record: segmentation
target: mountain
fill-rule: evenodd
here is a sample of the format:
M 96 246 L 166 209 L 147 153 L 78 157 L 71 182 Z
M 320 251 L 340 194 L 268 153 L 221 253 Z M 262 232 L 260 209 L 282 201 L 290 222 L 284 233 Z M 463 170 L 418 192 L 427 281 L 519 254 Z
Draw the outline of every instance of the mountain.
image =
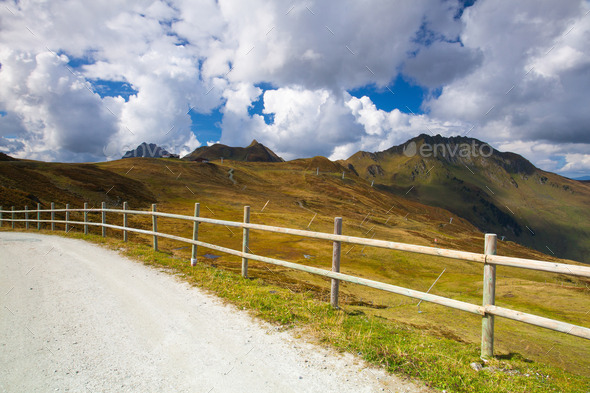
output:
M 152 143 L 148 144 L 146 142 L 142 142 L 137 148 L 128 151 L 124 154 L 122 158 L 143 157 L 157 158 L 168 157 L 179 157 Z
M 267 147 L 253 139 L 251 144 L 246 148 L 238 147 L 231 147 L 221 144 L 215 144 L 211 146 L 203 146 L 198 148 L 183 158 L 184 160 L 195 161 L 201 161 L 205 160 L 210 161 L 219 160 L 223 158 L 235 161 L 256 162 L 283 162 L 284 160 Z
M 582 176 L 584 177 L 573 178 L 573 180 L 584 181 L 590 181 L 590 176 Z
M 50 163 L 20 160 L 4 161 L 0 159 L 0 205 L 6 207 L 10 206 L 21 207 L 27 206 L 34 207 L 40 202 L 43 208 L 48 208 L 51 202 L 57 202 L 62 208 L 65 203 L 80 207 L 85 201 L 92 207 L 100 206 L 101 201 L 105 201 L 112 206 L 121 206 L 123 201 L 128 201 L 132 206 L 145 207 L 156 201 L 156 197 L 144 184 L 126 176 L 106 169 L 97 164 L 59 163 Z M 128 160 L 122 160 L 128 164 Z
M 9 156 L 4 153 L 0 152 L 0 161 L 17 161 L 14 158 Z
M 505 238 L 536 249 L 547 254 L 590 262 L 590 184 L 573 180 L 538 169 L 519 154 L 498 151 L 487 144 L 474 138 L 432 136 L 423 134 L 400 145 L 378 153 L 359 152 L 340 163 L 356 171 L 362 178 L 374 182 L 377 187 L 428 205 L 444 208 L 468 220 L 484 232 L 493 232 Z

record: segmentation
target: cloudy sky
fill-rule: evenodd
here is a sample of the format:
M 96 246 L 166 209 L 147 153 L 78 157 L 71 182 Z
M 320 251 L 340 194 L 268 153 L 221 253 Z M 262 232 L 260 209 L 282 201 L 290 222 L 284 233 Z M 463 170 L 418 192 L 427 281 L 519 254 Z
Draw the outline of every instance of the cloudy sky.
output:
M 14 0 L 0 2 L 0 150 L 17 157 L 54 161 L 101 161 L 117 158 L 143 141 L 156 143 L 182 155 L 203 144 L 217 142 L 243 147 L 255 138 L 287 159 L 323 155 L 333 159 L 346 158 L 358 150 L 381 151 L 422 133 L 471 136 L 488 142 L 500 150 L 518 152 L 543 169 L 574 177 L 590 174 L 590 2 L 585 0 L 543 1 L 411 1 L 183 0 Z

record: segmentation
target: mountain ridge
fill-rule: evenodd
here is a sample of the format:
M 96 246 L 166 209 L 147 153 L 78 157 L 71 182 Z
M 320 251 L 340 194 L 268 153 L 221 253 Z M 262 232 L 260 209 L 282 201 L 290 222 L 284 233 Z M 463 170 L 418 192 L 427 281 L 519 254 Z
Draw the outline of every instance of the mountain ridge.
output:
M 171 153 L 159 146 L 153 143 L 142 142 L 142 143 L 132 150 L 127 151 L 122 157 L 122 159 L 138 157 L 158 158 L 173 157 L 179 157 Z
M 445 209 L 452 216 L 464 218 L 481 231 L 497 233 L 501 239 L 510 240 L 550 255 L 590 262 L 590 214 L 587 207 L 590 203 L 590 183 L 566 178 L 537 168 L 525 158 L 515 153 L 501 152 L 476 138 L 431 136 L 423 134 L 398 145 L 376 153 L 360 151 L 345 160 L 331 161 L 323 156 L 289 161 L 287 165 L 303 173 L 335 177 L 344 183 L 363 179 L 377 190 L 428 206 Z M 92 195 L 92 201 L 96 199 L 103 188 L 109 189 L 107 173 L 86 169 L 80 164 L 60 164 L 62 169 L 44 180 L 45 172 L 28 170 L 33 164 L 43 168 L 53 168 L 49 163 L 34 164 L 25 160 L 16 160 L 1 154 L 0 159 L 6 165 L 7 177 L 1 178 L 0 186 L 5 186 L 1 193 L 6 196 L 6 203 L 24 204 L 43 199 L 40 191 L 52 183 L 67 191 L 75 188 L 78 195 Z M 200 147 L 179 161 L 217 161 L 195 166 L 194 170 L 206 172 L 220 181 L 228 181 L 236 187 L 249 175 L 235 171 L 232 182 L 225 173 L 219 173 L 218 160 L 222 157 L 228 160 L 228 170 L 240 162 L 247 164 L 259 164 L 268 169 L 268 179 L 261 175 L 255 182 L 275 189 L 289 178 L 272 176 L 272 167 L 285 161 L 254 139 L 246 148 L 232 148 L 222 144 Z M 59 172 L 70 173 L 70 167 L 87 174 L 89 183 L 93 177 L 104 179 L 92 192 L 83 184 L 85 174 L 77 177 L 70 174 L 72 185 L 62 184 L 64 176 Z M 136 183 L 138 200 L 153 201 L 162 190 L 154 189 L 151 194 Z M 17 185 L 12 178 L 20 178 L 13 169 L 20 166 L 30 179 L 20 179 Z M 34 189 L 28 186 L 32 179 L 38 179 L 39 186 Z M 315 183 L 318 179 L 305 175 L 308 182 Z M 80 197 L 72 195 L 71 202 L 80 201 Z M 154 153 L 157 146 L 145 144 Z M 56 190 L 50 195 L 57 195 L 62 191 Z M 202 181 L 209 183 L 206 176 Z M 128 158 L 123 165 L 129 165 Z
M 16 161 L 18 160 L 4 153 L 0 152 L 0 161 Z
M 210 146 L 201 146 L 182 158 L 183 160 L 194 161 L 201 161 L 205 160 L 210 161 L 218 160 L 222 158 L 235 161 L 254 162 L 285 162 L 282 158 L 277 155 L 269 148 L 255 140 L 254 140 L 246 147 L 232 147 L 222 144 L 217 143 Z
M 590 188 L 588 183 L 576 181 L 537 168 L 525 158 L 515 153 L 498 151 L 486 143 L 470 137 L 446 137 L 422 134 L 404 143 L 376 153 L 359 151 L 340 163 L 351 166 L 366 180 L 374 182 L 376 186 L 428 205 L 441 207 L 467 219 L 484 232 L 493 232 L 543 252 L 580 260 L 589 261 L 590 241 L 586 240 L 590 235 L 590 214 L 584 206 L 590 204 Z

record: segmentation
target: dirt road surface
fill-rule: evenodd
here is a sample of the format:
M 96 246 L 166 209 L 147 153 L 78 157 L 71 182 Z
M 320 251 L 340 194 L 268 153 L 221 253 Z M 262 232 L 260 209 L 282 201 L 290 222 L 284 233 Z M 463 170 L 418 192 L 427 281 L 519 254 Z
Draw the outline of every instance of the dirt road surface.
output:
M 5 392 L 230 392 L 420 392 L 426 390 L 369 367 L 351 355 L 341 355 L 295 338 L 288 332 L 278 332 L 275 327 L 255 320 L 245 312 L 230 306 L 169 274 L 122 257 L 115 252 L 79 240 L 28 233 L 0 232 L 0 391 Z

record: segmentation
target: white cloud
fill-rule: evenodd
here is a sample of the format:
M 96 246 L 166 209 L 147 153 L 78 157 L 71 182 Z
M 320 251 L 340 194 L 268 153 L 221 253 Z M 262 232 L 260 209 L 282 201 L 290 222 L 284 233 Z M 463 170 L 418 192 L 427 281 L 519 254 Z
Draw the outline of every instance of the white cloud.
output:
M 251 105 L 261 94 L 262 90 L 246 83 L 241 83 L 230 88 L 226 89 L 224 93 L 225 103 L 223 111 L 224 115 L 222 123 L 222 134 L 221 143 L 227 144 L 233 146 L 247 146 L 255 137 L 266 125 L 263 118 L 257 114 L 250 117 L 248 110 Z
M 336 91 L 372 83 L 383 85 L 389 83 L 397 74 L 397 69 L 407 56 L 407 52 L 414 49 L 413 34 L 420 29 L 425 12 L 443 7 L 423 1 L 409 3 L 375 2 L 371 6 L 350 0 L 339 2 L 337 7 L 330 3 L 316 1 L 301 3 L 259 1 L 245 2 L 237 0 L 220 1 L 220 9 L 227 26 L 217 52 L 228 56 L 226 50 L 230 50 L 234 69 L 228 76 L 229 80 L 253 83 L 268 82 L 280 87 L 292 85 L 303 86 L 308 89 L 329 88 Z M 228 72 L 222 67 L 218 67 L 218 75 Z
M 21 157 L 57 160 L 97 160 L 114 157 L 144 141 L 158 143 L 172 151 L 186 152 L 200 144 L 190 130 L 189 109 L 204 115 L 219 107 L 223 114 L 221 143 L 244 145 L 256 138 L 287 158 L 321 155 L 342 159 L 359 150 L 382 150 L 424 132 L 447 135 L 468 134 L 498 146 L 514 149 L 545 169 L 564 171 L 588 170 L 584 150 L 590 143 L 590 93 L 590 26 L 589 5 L 585 0 L 497 2 L 480 0 L 463 11 L 460 1 L 375 2 L 370 4 L 349 0 L 336 4 L 314 0 L 307 2 L 218 0 L 132 0 L 124 2 L 54 0 L 50 2 L 14 1 L 1 8 L 2 32 L 0 39 L 0 111 L 8 113 L 0 118 L 0 148 Z M 423 106 L 425 113 L 416 115 L 378 109 L 368 97 L 352 98 L 346 91 L 369 86 L 384 87 L 400 75 L 432 90 Z M 126 82 L 138 93 L 125 100 L 121 97 L 101 97 L 88 89 L 95 80 Z M 262 115 L 248 113 L 253 103 L 261 98 L 265 114 L 273 119 L 268 125 Z M 66 63 L 73 58 L 85 58 L 89 64 L 72 70 Z M 264 92 L 258 87 L 262 82 L 273 87 Z
M 147 1 L 126 2 L 124 7 L 115 7 L 109 2 L 95 2 L 83 6 L 66 1 L 56 1 L 39 6 L 25 2 L 9 6 L 0 11 L 4 20 L 9 20 L 6 44 L 7 49 L 0 51 L 0 79 L 6 88 L 0 88 L 0 109 L 22 117 L 26 132 L 20 132 L 24 142 L 23 148 L 10 151 L 17 156 L 32 158 L 42 157 L 60 160 L 93 160 L 119 157 L 127 149 L 145 141 L 158 143 L 173 151 L 186 152 L 200 145 L 190 130 L 189 109 L 206 114 L 221 103 L 220 80 L 200 80 L 199 56 L 194 53 L 195 46 L 180 45 L 181 39 L 171 31 L 171 25 L 178 13 L 177 9 L 161 1 Z M 125 102 L 121 97 L 100 97 L 86 88 L 90 86 L 86 81 L 96 79 L 128 82 L 138 93 Z M 78 70 L 67 67 L 68 57 L 55 53 L 64 53 L 68 56 L 90 56 L 91 63 Z M 208 94 L 209 87 L 217 88 Z
M 284 157 L 288 159 L 318 155 L 330 156 L 336 146 L 349 143 L 360 139 L 364 132 L 363 128 L 354 122 L 354 118 L 342 99 L 325 89 L 311 91 L 300 87 L 292 87 L 266 91 L 264 95 L 264 113 L 274 114 L 274 122 L 264 130 L 264 140 L 277 149 Z
M 471 135 L 494 141 L 508 141 L 515 137 L 525 140 L 543 139 L 559 142 L 590 142 L 590 135 L 582 130 L 590 120 L 590 113 L 584 109 L 590 104 L 588 71 L 590 67 L 590 59 L 587 55 L 590 35 L 590 18 L 584 16 L 588 7 L 587 3 L 576 1 L 556 2 L 499 2 L 481 1 L 466 10 L 463 16 L 464 28 L 460 36 L 466 48 L 481 51 L 483 58 L 481 65 L 475 70 L 458 78 L 443 87 L 441 97 L 434 98 L 425 105 L 433 117 L 467 121 L 478 125 Z
M 99 96 L 89 90 L 89 84 L 81 78 L 71 74 L 64 66 L 67 59 L 48 52 L 41 53 L 33 57 L 27 54 L 4 51 L 2 66 L 11 72 L 0 72 L 0 94 L 2 106 L 11 114 L 9 118 L 20 117 L 20 126 L 12 129 L 13 137 L 28 142 L 21 145 L 20 154 L 29 158 L 38 158 L 50 156 L 52 152 L 62 149 L 70 159 L 84 159 L 92 155 L 99 155 L 106 140 L 116 132 L 116 120 L 108 111 L 101 101 Z
M 585 175 L 590 172 L 590 154 L 572 153 L 574 154 L 566 154 L 565 156 L 567 163 L 561 168 L 559 170 L 564 173 L 572 173 L 574 176 L 571 177 Z
M 224 109 L 222 143 L 236 145 L 247 145 L 252 139 L 256 139 L 270 147 L 285 159 L 317 155 L 330 156 L 336 146 L 360 139 L 364 133 L 363 128 L 355 122 L 352 114 L 341 98 L 326 89 L 308 90 L 300 86 L 289 87 L 266 91 L 263 96 L 264 114 L 273 116 L 272 124 L 266 124 L 263 117 L 255 114 L 250 116 L 247 111 L 253 101 L 259 100 L 262 90 L 246 84 L 240 84 L 232 90 L 227 90 L 225 96 L 227 100 Z
M 367 96 L 360 98 L 352 97 L 347 101 L 347 105 L 355 117 L 357 122 L 361 124 L 367 132 L 355 147 L 356 151 L 352 146 L 340 150 L 344 153 L 353 149 L 352 154 L 359 150 L 370 151 L 382 151 L 394 145 L 400 144 L 420 134 L 457 134 L 465 131 L 468 125 L 464 123 L 434 120 L 425 115 L 413 115 L 401 112 L 397 108 L 389 112 L 378 109 Z M 348 156 L 335 156 L 335 158 L 347 158 Z
M 418 84 L 431 88 L 436 88 L 449 83 L 460 77 L 464 77 L 481 64 L 482 59 L 482 55 L 479 50 L 466 48 L 457 42 L 450 42 L 440 41 L 420 50 L 416 57 L 410 59 L 405 63 L 404 70 L 405 74 L 415 79 Z

